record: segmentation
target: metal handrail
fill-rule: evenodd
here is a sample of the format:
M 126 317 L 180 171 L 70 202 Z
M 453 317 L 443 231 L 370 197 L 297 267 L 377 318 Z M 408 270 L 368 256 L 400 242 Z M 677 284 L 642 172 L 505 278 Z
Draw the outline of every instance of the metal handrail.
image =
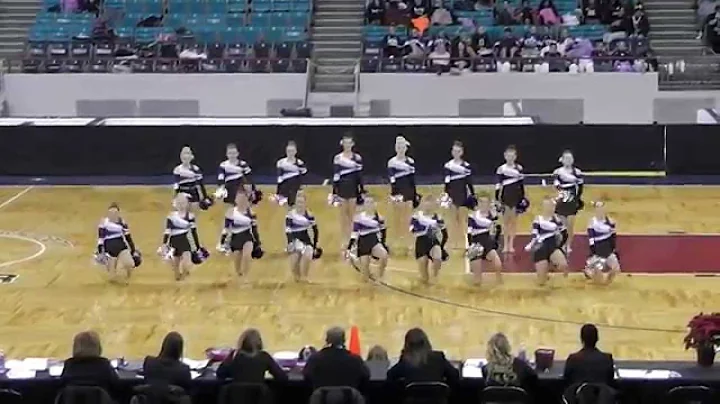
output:
M 358 112 L 360 104 L 360 60 L 355 63 L 353 72 L 354 74 L 354 88 L 355 96 L 353 109 L 356 116 Z
M 314 64 L 311 58 L 307 58 L 306 75 L 306 85 L 303 103 L 303 108 L 308 108 L 309 96 L 312 89 L 312 84 L 314 73 Z

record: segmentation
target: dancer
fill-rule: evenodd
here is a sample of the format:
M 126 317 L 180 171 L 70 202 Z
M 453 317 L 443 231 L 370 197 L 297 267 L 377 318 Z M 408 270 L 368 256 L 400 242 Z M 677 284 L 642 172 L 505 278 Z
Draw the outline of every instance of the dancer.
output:
M 415 176 L 415 163 L 414 159 L 406 155 L 410 143 L 402 136 L 398 136 L 395 140 L 395 149 L 396 155 L 389 159 L 387 164 L 391 189 L 391 194 L 390 199 L 393 206 L 393 217 L 395 221 L 395 227 L 399 232 L 397 239 L 401 245 L 405 246 L 406 232 L 403 230 L 410 219 L 413 208 L 417 208 L 421 198 L 416 189 Z
M 574 231 L 575 217 L 578 211 L 583 209 L 584 205 L 582 198 L 584 184 L 583 173 L 579 169 L 574 166 L 574 158 L 573 153 L 569 150 L 565 150 L 560 159 L 562 166 L 553 171 L 554 185 L 558 191 L 557 201 L 555 213 L 558 215 L 567 229 L 568 235 L 568 240 L 565 251 L 569 254 L 572 250 L 572 243 L 574 235 Z
M 257 227 L 256 215 L 252 212 L 250 199 L 248 194 L 245 190 L 240 188 L 235 195 L 235 205 L 230 215 L 225 218 L 225 223 L 224 227 L 226 236 L 223 251 L 230 254 L 233 258 L 233 264 L 236 274 L 241 278 L 248 274 L 250 267 L 251 260 L 262 258 L 264 253 L 261 247 L 261 243 Z
M 423 283 L 429 283 L 432 274 L 432 279 L 437 279 L 443 261 L 447 260 L 449 256 L 445 249 L 445 245 L 448 239 L 448 233 L 443 219 L 435 211 L 435 202 L 430 198 L 426 198 L 421 201 L 419 207 L 412 215 L 410 221 L 410 230 L 415 238 L 415 256 L 420 274 Z M 433 271 L 428 271 L 430 267 Z
M 306 196 L 301 192 L 292 198 L 295 202 L 287 214 L 285 221 L 285 232 L 287 237 L 290 268 L 296 282 L 307 282 L 311 261 L 314 259 L 320 258 L 322 254 L 322 249 L 318 247 L 319 235 L 319 229 L 314 216 L 308 210 L 306 204 Z M 309 235 L 312 231 L 312 237 Z
M 213 200 L 209 198 L 204 184 L 202 171 L 198 166 L 193 164 L 194 156 L 191 147 L 185 146 L 180 153 L 180 158 L 181 164 L 177 165 L 173 170 L 175 181 L 174 185 L 175 195 L 181 194 L 185 194 L 193 211 L 198 209 L 206 210 L 213 205 Z
M 117 276 L 121 273 L 125 281 L 128 281 L 134 268 L 139 267 L 142 261 L 142 255 L 136 248 L 129 230 L 127 222 L 121 217 L 119 205 L 113 202 L 108 208 L 107 216 L 102 219 L 98 227 L 98 232 L 97 251 L 95 257 L 96 262 L 105 267 L 110 276 L 110 281 L 114 282 Z
M 515 147 L 511 145 L 506 148 L 504 155 L 505 163 L 497 168 L 496 172 L 498 179 L 496 186 L 495 199 L 500 203 L 503 222 L 503 253 L 515 253 L 514 242 L 517 231 L 517 216 L 527 210 L 529 206 L 529 202 L 525 197 L 524 180 L 523 167 L 516 162 L 517 156 L 517 151 Z
M 445 177 L 444 181 L 445 185 L 445 193 L 441 198 L 441 206 L 451 209 L 451 215 L 455 234 L 453 243 L 455 248 L 459 248 L 459 242 L 461 231 L 465 228 L 464 215 L 464 208 L 473 208 L 476 203 L 474 188 L 472 182 L 472 170 L 469 163 L 463 159 L 464 149 L 463 145 L 460 141 L 455 141 L 451 150 L 452 159 L 444 164 Z
M 539 284 L 542 285 L 546 284 L 549 278 L 549 272 L 551 263 L 556 268 L 562 271 L 565 277 L 569 275 L 568 268 L 568 264 L 564 247 L 568 239 L 568 231 L 560 217 L 554 213 L 556 208 L 554 199 L 547 198 L 542 201 L 541 214 L 536 217 L 532 225 L 532 238 L 529 244 L 525 248 L 526 251 L 532 251 L 533 260 L 537 274 Z
M 205 261 L 210 255 L 205 248 L 201 246 L 197 230 L 195 214 L 190 211 L 190 198 L 185 193 L 178 193 L 173 202 L 174 210 L 167 216 L 165 229 L 162 246 L 158 248 L 158 255 L 171 262 L 171 267 L 175 275 L 175 279 L 179 281 L 184 279 L 190 274 L 190 270 L 194 265 L 198 265 Z
M 591 255 L 587 262 L 585 273 L 588 277 L 601 284 L 610 284 L 616 276 L 621 270 L 620 264 L 616 248 L 616 223 L 605 213 L 605 203 L 596 201 L 593 205 L 595 210 L 593 216 L 590 220 L 587 229 Z
M 353 230 L 353 220 L 357 206 L 363 204 L 363 194 L 365 193 L 362 175 L 363 168 L 362 157 L 353 151 L 354 141 L 351 134 L 347 134 L 339 141 L 343 151 L 335 155 L 333 159 L 334 174 L 332 183 L 333 187 L 332 193 L 329 197 L 329 202 L 334 206 L 339 206 L 341 211 L 340 216 L 340 234 L 346 244 Z
M 235 203 L 237 192 L 245 190 L 245 186 L 249 184 L 252 190 L 256 190 L 256 188 L 250 179 L 251 168 L 246 161 L 239 159 L 239 153 L 236 145 L 231 143 L 226 146 L 226 159 L 219 164 L 218 169 L 218 187 L 215 192 L 215 199 L 221 199 L 225 204 L 225 210 L 224 215 L 226 219 L 231 216 Z M 223 251 L 227 235 L 225 227 L 223 227 L 216 249 L 221 252 Z
M 497 284 L 502 283 L 502 263 L 499 255 L 497 251 L 499 241 L 502 236 L 501 227 L 498 223 L 498 214 L 492 207 L 490 200 L 487 196 L 480 196 L 475 210 L 469 214 L 467 231 L 468 247 L 466 255 L 469 261 L 474 283 L 478 285 L 482 284 L 482 276 L 485 263 L 489 263 L 496 273 Z
M 275 195 L 271 198 L 280 205 L 286 205 L 291 206 L 295 205 L 295 199 L 302 185 L 302 178 L 308 172 L 304 162 L 297 157 L 297 147 L 295 142 L 291 140 L 287 144 L 285 150 L 286 156 L 277 161 L 276 165 L 278 173 L 277 182 L 277 190 Z
M 366 281 L 371 279 L 370 265 L 371 257 L 375 258 L 378 263 L 378 272 L 376 278 L 381 279 L 384 275 L 388 260 L 388 251 L 384 242 L 386 231 L 384 221 L 377 213 L 375 202 L 372 198 L 367 197 L 364 204 L 359 207 L 359 211 L 354 215 L 353 222 L 353 231 L 349 242 L 347 246 L 348 256 L 352 259 L 357 258 L 358 264 L 358 268 Z

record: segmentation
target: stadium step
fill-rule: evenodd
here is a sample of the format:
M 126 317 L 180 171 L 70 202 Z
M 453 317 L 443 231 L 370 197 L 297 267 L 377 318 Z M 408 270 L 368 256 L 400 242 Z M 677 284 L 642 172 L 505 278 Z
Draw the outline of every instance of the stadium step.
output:
M 642 4 L 644 8 L 649 11 L 656 10 L 687 10 L 692 12 L 691 3 L 683 1 L 652 1 L 652 0 Z
M 658 56 L 676 57 L 687 55 L 698 55 L 702 53 L 703 47 L 702 43 L 696 39 L 697 32 L 695 12 L 692 8 L 692 2 L 685 0 L 646 0 L 643 4 L 651 24 L 651 30 L 649 35 L 653 48 Z
M 36 15 L 41 8 L 41 1 L 37 0 L 0 0 L 0 57 L 9 59 L 11 64 L 16 63 L 22 57 L 27 39 L 27 33 L 30 26 L 34 23 Z
M 650 32 L 649 37 L 653 43 L 658 40 L 667 39 L 690 40 L 694 41 L 697 35 L 696 31 L 691 29 L 675 30 L 657 30 Z

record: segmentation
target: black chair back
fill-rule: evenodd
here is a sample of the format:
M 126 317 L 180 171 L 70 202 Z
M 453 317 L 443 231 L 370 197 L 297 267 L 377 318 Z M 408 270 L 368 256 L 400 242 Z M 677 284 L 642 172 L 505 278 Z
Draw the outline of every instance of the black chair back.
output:
M 365 400 L 361 393 L 353 387 L 345 386 L 340 386 L 336 387 L 322 387 L 314 390 L 309 400 L 309 404 L 364 404 Z
M 222 387 L 219 394 L 218 404 L 272 404 L 273 400 L 270 389 L 263 383 L 232 383 Z
M 407 385 L 405 389 L 404 404 L 444 404 L 448 401 L 450 390 L 447 384 L 440 382 L 414 382 Z
M 20 404 L 23 402 L 23 398 L 22 394 L 14 390 L 8 389 L 0 389 L 0 403 L 5 404 Z
M 568 387 L 563 396 L 563 404 L 616 404 L 616 391 L 607 385 L 600 383 L 576 383 Z
M 696 385 L 698 386 L 682 386 L 676 387 L 668 391 L 666 395 L 666 402 L 669 404 L 704 404 L 717 403 L 716 391 L 708 387 Z
M 481 394 L 481 404 L 526 404 L 530 403 L 530 398 L 526 391 L 520 387 L 510 386 L 492 386 L 484 388 Z
M 55 398 L 55 404 L 115 404 L 107 391 L 100 387 L 96 386 L 68 386 L 61 390 Z
M 130 404 L 191 404 L 191 400 L 183 388 L 174 385 L 160 384 L 146 384 L 137 386 L 132 389 L 135 394 L 131 399 Z

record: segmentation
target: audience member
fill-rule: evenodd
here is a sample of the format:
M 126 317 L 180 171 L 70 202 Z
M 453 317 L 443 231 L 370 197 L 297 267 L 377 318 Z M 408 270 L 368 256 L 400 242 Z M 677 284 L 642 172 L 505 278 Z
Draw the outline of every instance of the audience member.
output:
M 447 49 L 447 43 L 444 41 L 438 41 L 433 49 L 428 56 L 430 60 L 431 66 L 438 75 L 444 72 L 448 72 L 450 69 L 451 56 Z
M 551 43 L 546 50 L 542 55 L 543 58 L 547 64 L 547 67 L 550 72 L 561 72 L 566 70 L 566 62 L 556 43 Z
M 310 357 L 303 371 L 304 378 L 315 388 L 330 386 L 349 386 L 361 390 L 369 380 L 369 369 L 360 357 L 349 352 L 345 347 L 345 331 L 338 327 L 333 327 L 326 332 L 326 346 Z
M 506 336 L 500 332 L 491 337 L 487 344 L 487 350 L 486 354 L 487 364 L 482 368 L 483 376 L 486 381 L 487 385 L 512 386 L 521 387 L 531 394 L 535 389 L 538 378 L 536 373 L 525 361 L 515 357 L 511 353 L 511 349 L 510 344 Z
M 697 0 L 694 6 L 696 9 L 696 17 L 698 33 L 698 39 L 702 38 L 704 34 L 704 29 L 707 25 L 708 19 L 711 15 L 715 14 L 718 4 L 717 0 Z
M 405 57 L 406 61 L 406 65 L 417 66 L 422 66 L 425 60 L 427 44 L 418 30 L 413 30 L 411 35 L 405 43 L 404 48 Z
M 444 353 L 440 351 L 434 351 L 426 334 L 422 329 L 414 328 L 406 332 L 404 346 L 400 356 L 399 362 L 390 369 L 387 374 L 388 381 L 400 382 L 407 384 L 414 382 L 443 382 L 449 384 L 456 384 L 460 378 L 459 370 L 450 363 L 445 357 Z
M 601 15 L 602 13 L 598 6 L 595 0 L 582 0 L 582 8 L 583 24 L 593 24 L 598 23 L 601 19 Z
M 476 32 L 472 35 L 471 40 L 472 45 L 475 52 L 478 56 L 485 56 L 492 55 L 493 51 L 491 43 L 484 27 L 480 26 L 476 28 Z
M 176 332 L 169 332 L 162 341 L 161 349 L 158 356 L 147 356 L 144 361 L 143 366 L 143 373 L 145 381 L 149 384 L 168 385 L 173 385 L 181 387 L 188 391 L 192 379 L 189 366 L 182 362 L 184 343 L 182 336 Z
M 450 53 L 452 66 L 459 69 L 465 69 L 470 67 L 471 61 L 473 59 L 477 56 L 472 46 L 470 38 L 464 35 L 462 36 L 458 36 L 452 40 Z
M 494 44 L 495 54 L 498 58 L 505 59 L 509 59 L 515 57 L 516 52 L 519 46 L 519 43 L 517 39 L 513 34 L 511 28 L 505 28 L 504 33 L 502 38 Z
M 535 21 L 535 13 L 533 9 L 528 0 L 522 0 L 521 7 L 516 11 L 515 19 L 521 23 L 519 24 L 526 25 L 533 25 Z
M 384 39 L 383 53 L 385 57 L 401 57 L 403 54 L 403 44 L 400 39 L 400 37 L 396 34 L 395 27 L 391 26 L 387 34 Z
M 431 15 L 430 19 L 431 25 L 447 26 L 453 24 L 453 17 L 451 13 L 448 9 L 443 6 L 434 9 Z
M 366 19 L 369 24 L 382 24 L 385 17 L 385 5 L 384 1 L 380 0 L 371 0 L 368 4 L 366 8 Z
M 78 334 L 74 337 L 72 351 L 72 357 L 65 360 L 61 378 L 64 385 L 88 385 L 101 387 L 110 392 L 117 384 L 119 378 L 117 373 L 108 359 L 102 356 L 102 348 L 99 336 L 95 331 L 86 331 Z
M 494 10 L 495 16 L 495 21 L 497 25 L 513 25 L 517 22 L 514 17 L 514 10 L 508 1 L 506 0 L 501 3 L 496 3 L 496 6 Z
M 631 35 L 639 35 L 647 38 L 650 28 L 649 19 L 641 7 L 637 7 L 634 12 L 633 16 L 631 17 L 632 25 L 632 30 Z
M 720 53 L 720 5 L 715 8 L 715 13 L 708 17 L 708 21 L 706 27 L 707 37 L 707 41 L 708 45 L 712 48 L 713 52 Z
M 610 28 L 611 32 L 623 32 L 629 35 L 633 32 L 633 25 L 632 20 L 626 13 L 624 7 L 620 7 L 617 17 L 614 17 L 614 21 L 610 24 Z
M 236 382 L 253 383 L 264 383 L 266 372 L 270 373 L 274 379 L 283 381 L 288 379 L 287 375 L 270 354 L 263 350 L 263 343 L 259 331 L 251 328 L 244 331 L 240 336 L 238 340 L 236 350 L 222 362 L 217 371 L 217 377 L 220 379 L 231 379 Z
M 390 366 L 390 362 L 387 350 L 385 350 L 382 346 L 376 345 L 369 350 L 366 362 L 368 368 L 373 369 L 381 369 L 385 374 Z
M 586 382 L 595 383 L 612 384 L 615 376 L 613 355 L 599 351 L 596 346 L 599 338 L 596 326 L 591 324 L 586 324 L 581 327 L 580 337 L 583 347 L 580 351 L 569 355 L 565 364 L 563 379 L 569 385 Z
M 543 0 L 540 4 L 538 8 L 538 24 L 543 25 L 557 25 L 563 22 L 552 0 Z
M 427 16 L 429 13 L 428 7 L 425 0 L 414 0 L 414 1 L 410 9 L 410 14 L 413 19 L 425 16 Z

